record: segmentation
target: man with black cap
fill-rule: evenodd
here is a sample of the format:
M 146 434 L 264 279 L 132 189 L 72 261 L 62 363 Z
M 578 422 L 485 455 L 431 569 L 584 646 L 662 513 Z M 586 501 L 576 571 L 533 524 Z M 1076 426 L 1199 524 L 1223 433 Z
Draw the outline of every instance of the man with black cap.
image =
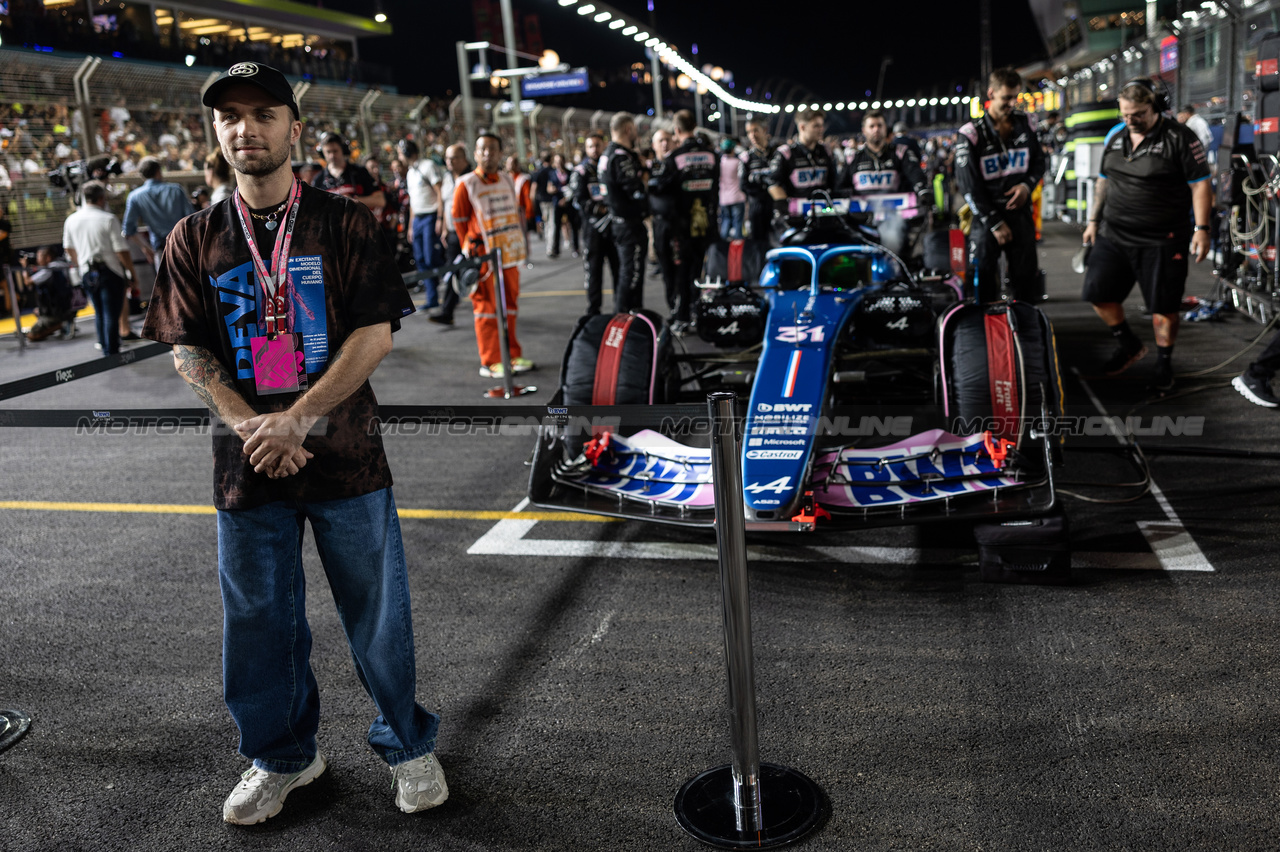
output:
M 326 767 L 315 741 L 319 718 L 318 688 L 309 661 L 311 636 L 305 615 L 301 543 L 309 519 L 362 685 L 379 708 L 366 740 L 391 769 L 397 805 L 407 813 L 440 805 L 449 793 L 434 752 L 439 718 L 415 702 L 416 671 L 405 559 L 387 462 L 376 425 L 377 401 L 367 379 L 392 346 L 392 333 L 414 308 L 369 209 L 349 199 L 301 184 L 291 173 L 290 154 L 303 128 L 285 76 L 273 68 L 248 62 L 235 65 L 204 91 L 222 151 L 239 176 L 230 203 L 212 206 L 179 222 L 166 246 L 143 330 L 148 338 L 173 345 L 176 369 L 221 423 L 213 436 L 219 575 L 224 607 L 224 698 L 240 733 L 240 753 L 253 761 L 222 807 L 226 822 L 255 824 L 279 813 L 289 792 L 316 779 Z

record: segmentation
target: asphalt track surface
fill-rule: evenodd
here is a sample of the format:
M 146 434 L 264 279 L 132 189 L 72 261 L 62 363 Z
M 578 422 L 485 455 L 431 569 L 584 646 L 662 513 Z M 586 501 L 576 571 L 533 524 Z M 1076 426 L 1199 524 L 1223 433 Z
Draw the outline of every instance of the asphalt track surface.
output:
M 703 848 L 677 828 L 671 802 L 684 781 L 729 759 L 719 585 L 711 534 L 523 511 L 528 436 L 388 436 L 413 590 L 420 701 L 444 716 L 438 750 L 452 793 L 441 809 L 407 817 L 394 808 L 389 774 L 362 741 L 374 708 L 358 686 L 313 547 L 308 554 L 315 669 L 322 691 L 321 747 L 331 768 L 316 782 L 291 794 L 282 815 L 249 830 L 222 824 L 220 805 L 246 765 L 220 694 L 220 615 L 207 435 L 76 435 L 72 429 L 3 428 L 0 443 L 0 708 L 24 709 L 33 719 L 28 735 L 0 756 L 0 850 L 674 850 Z M 1157 491 L 1119 505 L 1066 500 L 1080 582 L 1071 588 L 982 584 L 966 531 L 911 527 L 838 535 L 752 537 L 751 577 L 762 760 L 801 769 L 825 789 L 831 814 L 803 849 L 1274 849 L 1280 835 L 1277 673 L 1277 461 L 1157 454 L 1168 446 L 1276 450 L 1279 415 L 1251 405 L 1226 385 L 1244 361 L 1206 378 L 1182 378 L 1177 396 L 1146 403 L 1151 356 L 1127 377 L 1068 381 L 1068 403 L 1078 412 L 1204 418 L 1200 436 L 1143 437 Z M 485 404 L 470 324 L 447 330 L 410 317 L 373 381 L 383 404 Z M 566 255 L 524 274 L 519 335 L 538 369 L 536 403 L 549 400 L 567 333 L 583 305 L 579 264 Z M 198 404 L 163 356 L 3 403 L 4 408 L 187 408 Z M 1111 347 L 1068 267 L 1075 231 L 1051 225 L 1042 246 L 1061 358 L 1087 377 Z M 1068 442 L 1063 488 L 1102 500 L 1135 496 L 1137 474 L 1105 435 Z M 1219 323 L 1184 325 L 1175 364 L 1181 372 L 1213 366 L 1243 347 L 1262 327 L 1236 314 Z M 0 342 L 0 383 L 92 359 L 92 328 L 75 341 L 43 341 L 20 356 L 11 337 Z M 1205 294 L 1211 282 L 1206 268 L 1195 269 L 1188 292 Z M 647 304 L 660 304 L 660 282 L 648 279 Z M 1133 301 L 1134 328 L 1151 341 Z

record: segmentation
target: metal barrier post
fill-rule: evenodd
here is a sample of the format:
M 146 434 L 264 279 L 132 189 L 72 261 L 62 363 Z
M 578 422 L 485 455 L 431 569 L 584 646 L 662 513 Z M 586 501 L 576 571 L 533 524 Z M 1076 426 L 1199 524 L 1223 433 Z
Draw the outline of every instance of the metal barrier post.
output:
M 495 249 L 492 253 L 493 258 L 492 262 L 495 279 L 495 298 L 498 323 L 501 364 L 503 371 L 503 386 L 489 389 L 485 394 L 486 398 L 494 399 L 499 398 L 509 399 L 518 396 L 536 392 L 536 386 L 527 386 L 515 385 L 509 348 L 505 282 L 502 265 L 501 249 Z
M 823 812 L 823 791 L 810 779 L 794 769 L 759 762 L 757 724 L 741 466 L 741 439 L 735 409 L 736 394 L 714 393 L 707 398 L 712 427 L 712 465 L 723 606 L 732 756 L 732 764 L 709 769 L 687 782 L 675 796 L 675 817 L 683 829 L 700 841 L 721 848 L 767 848 L 792 843 L 817 825 Z
M 2 709 L 0 713 L 0 752 L 4 751 L 17 742 L 29 729 L 31 722 L 30 716 L 21 710 L 13 709 Z
M 14 335 L 18 342 L 20 354 L 24 352 L 27 344 L 26 337 L 22 330 L 21 312 L 14 277 L 14 269 L 6 263 L 3 267 L 4 278 L 11 310 L 15 323 Z

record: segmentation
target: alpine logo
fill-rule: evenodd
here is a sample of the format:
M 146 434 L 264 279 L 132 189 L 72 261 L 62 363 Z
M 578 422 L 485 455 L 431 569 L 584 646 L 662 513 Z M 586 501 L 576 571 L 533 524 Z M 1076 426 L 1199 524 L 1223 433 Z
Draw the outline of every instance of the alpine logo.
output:
M 752 483 L 744 487 L 744 491 L 750 492 L 752 494 L 760 494 L 766 492 L 781 494 L 790 489 L 790 476 L 785 476 L 768 483 Z
M 757 411 L 762 412 L 782 412 L 809 413 L 812 408 L 812 404 L 808 403 L 757 403 Z

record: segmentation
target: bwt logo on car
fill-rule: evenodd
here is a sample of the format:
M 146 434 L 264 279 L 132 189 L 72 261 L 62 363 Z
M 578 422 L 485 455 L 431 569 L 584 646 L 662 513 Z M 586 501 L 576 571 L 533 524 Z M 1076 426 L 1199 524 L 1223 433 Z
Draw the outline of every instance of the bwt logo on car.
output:
M 805 403 L 757 403 L 757 411 L 762 412 L 777 412 L 810 413 L 813 404 Z

